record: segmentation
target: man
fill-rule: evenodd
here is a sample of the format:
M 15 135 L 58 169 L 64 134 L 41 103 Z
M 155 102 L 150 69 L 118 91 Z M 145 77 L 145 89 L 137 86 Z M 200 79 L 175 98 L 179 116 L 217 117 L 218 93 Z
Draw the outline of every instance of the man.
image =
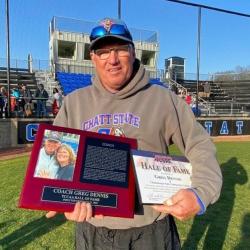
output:
M 76 249 L 141 249 L 145 250 L 180 249 L 180 244 L 173 216 L 181 220 L 189 218 L 199 213 L 204 213 L 207 206 L 218 199 L 221 187 L 221 173 L 215 155 L 215 148 L 206 132 L 196 120 L 189 106 L 169 90 L 161 86 L 149 84 L 149 77 L 144 67 L 135 57 L 135 48 L 130 32 L 122 21 L 107 18 L 101 21 L 98 26 L 93 29 L 90 38 L 91 59 L 96 69 L 96 75 L 91 86 L 76 91 L 66 97 L 63 105 L 54 121 L 56 125 L 104 133 L 112 133 L 117 127 L 125 136 L 137 139 L 139 149 L 162 153 L 168 153 L 168 146 L 174 142 L 186 156 L 193 166 L 192 189 L 183 189 L 176 194 L 163 205 L 147 206 L 136 208 L 134 219 L 120 218 L 96 215 L 92 211 L 91 205 L 87 203 L 77 203 L 73 212 L 64 214 L 68 220 L 77 221 L 76 238 Z M 46 217 L 53 217 L 56 212 L 50 211 Z
M 204 97 L 208 99 L 209 99 L 211 91 L 211 87 L 209 82 L 207 80 L 204 84 Z
M 55 158 L 55 153 L 58 148 L 61 144 L 60 138 L 60 134 L 57 132 L 50 131 L 45 139 L 43 148 L 40 150 L 36 168 L 34 176 L 44 178 L 55 179 L 59 168 Z
M 4 86 L 0 87 L 0 118 L 6 118 L 7 116 L 7 109 L 8 99 L 8 95 L 6 90 Z
M 198 86 L 198 97 L 203 98 L 204 96 L 204 84 L 203 83 L 199 83 Z
M 31 106 L 32 100 L 32 95 L 30 90 L 28 89 L 27 89 L 26 85 L 22 83 L 20 86 L 21 90 L 21 104 L 20 104 L 24 113 L 26 117 L 28 117 L 32 115 L 32 104 Z
M 45 89 L 43 84 L 38 84 L 38 86 L 35 94 L 36 100 L 36 105 L 37 105 L 36 109 L 37 117 L 46 117 L 47 115 L 46 103 L 49 97 L 48 93 Z

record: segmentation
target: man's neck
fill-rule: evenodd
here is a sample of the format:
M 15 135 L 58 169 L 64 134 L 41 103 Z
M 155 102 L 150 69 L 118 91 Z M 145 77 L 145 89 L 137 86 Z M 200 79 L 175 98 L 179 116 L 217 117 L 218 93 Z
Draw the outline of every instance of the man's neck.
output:
M 118 92 L 120 90 L 110 88 L 106 86 L 103 85 L 105 89 L 109 91 L 110 93 L 114 94 Z

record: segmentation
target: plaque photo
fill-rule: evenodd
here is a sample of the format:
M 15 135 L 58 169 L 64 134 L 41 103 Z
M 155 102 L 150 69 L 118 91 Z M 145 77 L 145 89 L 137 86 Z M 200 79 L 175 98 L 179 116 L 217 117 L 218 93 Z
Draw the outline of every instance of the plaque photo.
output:
M 191 188 L 192 167 L 185 157 L 181 156 L 171 156 L 147 151 L 135 150 L 131 150 L 135 172 L 135 175 L 139 199 L 141 204 L 162 204 L 179 190 L 182 189 Z
M 30 158 L 20 196 L 19 203 L 19 207 L 28 209 L 64 212 L 69 211 L 73 211 L 75 203 L 84 201 L 92 204 L 94 214 L 101 214 L 105 216 L 109 216 L 129 218 L 133 218 L 134 214 L 135 184 L 131 156 L 131 150 L 137 148 L 137 141 L 134 139 L 115 136 L 50 125 L 48 124 L 40 124 L 33 147 Z

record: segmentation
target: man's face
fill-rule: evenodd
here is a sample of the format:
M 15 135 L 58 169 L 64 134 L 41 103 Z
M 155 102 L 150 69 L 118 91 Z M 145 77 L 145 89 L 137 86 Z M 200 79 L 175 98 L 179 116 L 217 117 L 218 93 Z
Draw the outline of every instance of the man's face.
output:
M 127 56 L 119 56 L 117 51 L 111 50 L 109 57 L 106 59 L 102 59 L 95 53 L 91 51 L 91 57 L 92 61 L 96 68 L 96 71 L 99 77 L 101 82 L 106 89 L 111 92 L 114 93 L 118 91 L 127 83 L 131 76 L 133 72 L 133 65 L 135 58 L 135 54 L 134 49 L 132 46 L 129 48 L 129 52 Z M 103 49 L 118 48 L 127 44 L 116 42 L 109 42 L 106 44 L 99 45 L 97 49 Z
M 45 152 L 49 155 L 53 155 L 57 149 L 60 145 L 60 143 L 56 141 L 50 140 L 46 140 L 45 142 L 44 149 L 45 147 Z

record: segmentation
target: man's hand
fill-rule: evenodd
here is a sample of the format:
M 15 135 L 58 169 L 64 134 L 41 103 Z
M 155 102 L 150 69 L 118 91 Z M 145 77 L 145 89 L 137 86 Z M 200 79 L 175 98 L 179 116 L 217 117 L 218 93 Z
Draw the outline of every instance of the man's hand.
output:
M 190 218 L 196 215 L 200 210 L 201 209 L 196 196 L 193 191 L 186 189 L 181 189 L 174 195 L 163 204 L 165 205 L 156 205 L 152 206 L 154 209 L 160 212 L 170 214 L 180 220 L 185 220 Z
M 74 210 L 71 212 L 65 212 L 64 214 L 66 218 L 67 219 L 73 221 L 80 222 L 89 221 L 93 214 L 92 207 L 90 203 L 82 202 L 83 203 L 77 202 L 75 205 Z M 54 211 L 49 211 L 46 215 L 47 218 L 51 218 L 55 216 L 58 213 Z M 99 219 L 103 218 L 103 215 L 95 215 L 94 217 Z
M 40 170 L 40 172 L 38 174 L 39 177 L 46 178 L 50 178 L 50 174 L 49 171 L 44 170 Z

